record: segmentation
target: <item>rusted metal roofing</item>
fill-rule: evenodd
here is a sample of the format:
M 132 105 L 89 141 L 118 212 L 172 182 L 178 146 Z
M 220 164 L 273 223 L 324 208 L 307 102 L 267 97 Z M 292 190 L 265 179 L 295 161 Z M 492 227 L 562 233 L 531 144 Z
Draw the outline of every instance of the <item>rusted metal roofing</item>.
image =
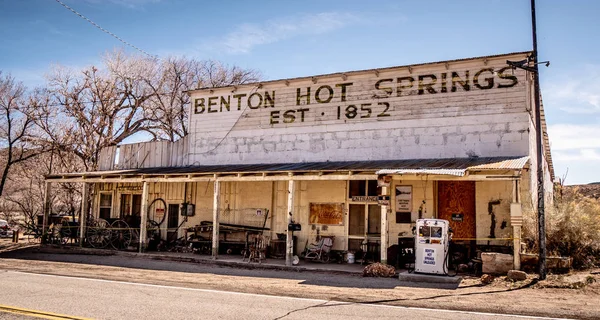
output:
M 171 175 L 196 174 L 275 173 L 279 172 L 290 173 L 327 172 L 381 172 L 401 171 L 417 173 L 463 175 L 465 170 L 475 167 L 479 169 L 516 169 L 523 168 L 515 165 L 526 162 L 522 157 L 474 157 L 469 158 L 425 159 L 416 159 L 369 161 L 314 162 L 265 164 L 204 165 L 177 167 L 163 167 L 91 172 L 58 174 L 47 175 L 45 179 L 58 179 L 72 177 L 99 177 L 111 175 L 125 176 L 144 175 Z M 514 165 L 497 165 L 501 164 L 511 163 Z
M 529 156 L 513 159 L 508 159 L 500 161 L 482 164 L 469 167 L 468 170 L 486 170 L 509 169 L 522 169 L 526 165 L 529 160 Z
M 405 174 L 414 174 L 418 175 L 420 174 L 439 175 L 464 176 L 466 173 L 466 169 L 384 169 L 376 172 L 376 174 L 396 174 L 400 175 Z
M 453 169 L 449 168 L 422 168 L 418 169 L 406 168 L 384 169 L 376 172 L 378 174 L 421 174 L 440 175 L 463 176 L 469 171 L 500 170 L 505 170 L 503 169 L 511 170 L 511 169 L 515 170 L 522 169 L 527 163 L 530 157 L 526 156 L 525 157 L 505 159 L 482 158 L 482 160 L 485 159 L 483 163 L 479 164 L 469 161 L 472 164 L 464 168 L 457 168 Z

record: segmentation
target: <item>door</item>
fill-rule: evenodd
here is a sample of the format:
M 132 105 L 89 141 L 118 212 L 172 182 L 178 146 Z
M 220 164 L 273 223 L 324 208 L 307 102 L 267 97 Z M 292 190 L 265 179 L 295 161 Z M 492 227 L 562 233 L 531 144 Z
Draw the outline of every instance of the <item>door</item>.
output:
M 167 231 L 167 241 L 173 241 L 177 240 L 177 236 L 178 236 L 177 232 L 179 224 L 179 204 L 169 204 L 168 206 Z
M 475 181 L 438 181 L 438 218 L 448 220 L 451 227 L 454 233 L 453 238 L 458 239 L 472 239 L 476 238 L 475 194 Z

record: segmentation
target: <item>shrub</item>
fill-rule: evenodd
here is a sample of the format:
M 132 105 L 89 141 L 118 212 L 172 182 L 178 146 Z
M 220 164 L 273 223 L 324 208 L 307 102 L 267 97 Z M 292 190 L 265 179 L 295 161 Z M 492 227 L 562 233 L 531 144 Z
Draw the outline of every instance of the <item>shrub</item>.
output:
M 546 236 L 547 251 L 549 255 L 568 256 L 573 258 L 573 267 L 578 269 L 589 268 L 600 266 L 600 200 L 584 196 L 575 190 L 575 192 L 570 192 L 554 200 L 554 205 L 547 205 L 545 209 L 546 227 Z M 535 208 L 530 204 L 523 204 L 523 238 L 528 250 L 537 253 L 537 216 Z

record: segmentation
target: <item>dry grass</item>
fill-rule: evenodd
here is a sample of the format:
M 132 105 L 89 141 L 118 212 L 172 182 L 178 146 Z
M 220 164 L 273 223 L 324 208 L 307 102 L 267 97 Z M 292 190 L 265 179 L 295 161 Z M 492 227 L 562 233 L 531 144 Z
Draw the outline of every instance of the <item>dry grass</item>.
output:
M 568 256 L 573 258 L 573 267 L 577 269 L 591 268 L 600 266 L 600 199 L 587 197 L 578 192 L 570 192 L 557 199 L 552 206 L 547 206 L 545 211 L 547 239 L 547 250 L 550 255 Z M 524 213 L 523 236 L 529 250 L 537 250 L 537 216 L 531 205 L 524 205 Z

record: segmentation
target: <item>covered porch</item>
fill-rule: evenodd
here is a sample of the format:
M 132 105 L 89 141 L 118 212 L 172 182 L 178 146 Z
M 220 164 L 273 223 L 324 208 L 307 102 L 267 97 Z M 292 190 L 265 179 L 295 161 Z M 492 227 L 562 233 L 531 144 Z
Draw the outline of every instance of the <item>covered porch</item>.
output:
M 227 247 L 233 242 L 248 244 L 248 235 L 259 234 L 268 238 L 269 253 L 275 253 L 285 260 L 265 260 L 269 263 L 292 265 L 295 256 L 300 256 L 311 243 L 317 243 L 324 237 L 333 237 L 332 249 L 348 260 L 348 253 L 360 255 L 356 259 L 398 264 L 398 253 L 412 236 L 412 227 L 417 218 L 444 218 L 455 224 L 455 240 L 477 245 L 514 247 L 515 269 L 519 264 L 522 179 L 530 179 L 527 170 L 528 157 L 498 158 L 424 159 L 383 161 L 331 162 L 280 164 L 203 166 L 148 168 L 50 175 L 46 177 L 48 200 L 54 183 L 69 182 L 82 182 L 82 195 L 91 198 L 92 207 L 81 206 L 79 244 L 86 244 L 86 230 L 90 225 L 86 218 L 98 219 L 102 216 L 116 219 L 139 214 L 138 251 L 149 249 L 148 227 L 157 229 L 162 240 L 183 238 L 190 242 L 190 232 L 201 233 L 196 243 L 203 243 L 204 253 L 215 259 L 237 259 Z M 49 203 L 45 208 L 44 225 L 48 225 Z M 243 237 L 232 238 L 236 228 Z M 453 190 L 464 190 L 458 198 Z M 157 207 L 158 199 L 162 199 L 163 208 Z

